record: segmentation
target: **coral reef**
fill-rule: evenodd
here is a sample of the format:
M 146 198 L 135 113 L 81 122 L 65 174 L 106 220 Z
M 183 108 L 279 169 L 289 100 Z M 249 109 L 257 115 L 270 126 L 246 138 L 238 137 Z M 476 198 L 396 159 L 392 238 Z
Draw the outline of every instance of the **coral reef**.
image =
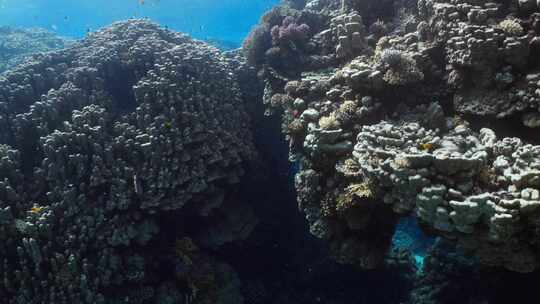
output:
M 0 29 L 0 73 L 1 73 L 19 64 L 32 54 L 41 52 L 45 52 L 60 49 L 67 47 L 73 43 L 73 41 L 66 38 L 59 37 L 54 34 L 43 29 L 24 29 L 14 28 L 6 26 L 2 26 Z
M 0 76 L 0 295 L 5 303 L 376 303 L 456 303 L 456 294 L 473 303 L 488 301 L 505 292 L 483 285 L 503 286 L 504 279 L 528 273 L 534 278 L 540 266 L 540 136 L 540 8 L 535 1 L 417 0 L 290 0 L 266 13 L 244 42 L 243 50 L 223 53 L 213 47 L 139 19 L 116 23 L 63 50 L 36 55 Z M 404 221 L 417 222 L 420 229 L 439 241 L 417 245 L 400 230 Z M 294 216 L 286 192 L 273 183 L 290 183 L 307 227 L 286 217 Z M 273 158 L 293 162 L 294 178 L 269 164 L 261 164 L 255 146 L 264 150 L 265 161 Z M 381 293 L 345 295 L 340 288 L 356 291 L 360 282 Z M 270 137 L 256 128 L 279 121 Z M 276 141 L 279 126 L 286 140 L 287 154 Z M 398 289 L 380 288 L 390 277 Z M 258 179 L 265 169 L 272 172 L 272 179 Z M 458 281 L 468 275 L 470 285 Z M 403 295 L 414 288 L 410 298 Z
M 241 301 L 216 301 L 224 293 L 236 296 L 228 276 L 234 276 L 233 270 L 207 256 L 203 250 L 246 237 L 256 222 L 247 205 L 236 215 L 225 215 L 238 208 L 234 193 L 248 163 L 256 158 L 245 101 L 235 77 L 232 59 L 223 56 L 217 49 L 146 21 L 132 20 L 116 23 L 61 51 L 37 55 L 0 77 L 0 238 L 1 274 L 0 294 L 3 303 L 191 303 L 194 290 L 212 290 L 212 298 L 207 300 L 197 297 L 201 303 L 241 303 Z M 190 273 L 189 280 L 177 274 L 182 265 L 164 271 L 164 266 L 177 264 L 174 238 L 188 237 L 197 255 L 191 258 L 188 251 L 181 259 L 186 265 L 188 257 L 199 274 Z M 224 220 L 212 221 L 213 216 Z M 220 284 L 229 280 L 229 286 Z
M 538 185 L 539 176 L 540 147 L 522 143 L 518 138 L 505 138 L 498 140 L 492 130 L 485 128 L 476 133 L 463 124 L 453 125 L 450 121 L 448 133 L 425 128 L 415 118 L 414 122 L 391 123 L 384 121 L 378 124 L 361 127 L 353 154 L 359 166 L 362 175 L 376 184 L 384 194 L 381 198 L 384 203 L 389 204 L 397 214 L 406 214 L 415 211 L 419 220 L 446 235 L 451 235 L 462 246 L 475 251 L 483 263 L 504 266 L 512 270 L 525 272 L 534 270 L 538 266 L 535 242 L 537 236 L 529 231 L 524 232 L 521 227 L 528 227 L 534 231 L 537 222 L 535 208 L 540 203 Z
M 442 237 L 476 257 L 480 265 L 501 267 L 518 272 L 531 272 L 539 267 L 540 249 L 537 244 L 539 190 L 539 136 L 526 130 L 540 126 L 538 95 L 540 35 L 538 7 L 524 0 L 518 3 L 434 0 L 406 1 L 350 1 L 312 0 L 294 16 L 314 14 L 324 21 L 316 25 L 306 22 L 312 30 L 308 58 L 317 57 L 323 65 L 307 65 L 276 69 L 263 65 L 255 65 L 265 86 L 263 101 L 270 113 L 279 113 L 290 150 L 290 159 L 300 167 L 296 177 L 297 201 L 309 224 L 311 233 L 327 241 L 336 260 L 366 268 L 380 267 L 390 247 L 393 233 L 400 218 L 412 216 L 417 217 L 424 231 Z
M 454 96 L 455 109 L 459 112 L 501 118 L 517 115 L 523 115 L 525 126 L 536 127 L 533 116 L 537 116 L 538 108 L 537 80 L 538 66 L 534 58 L 538 55 L 533 50 L 539 31 L 534 25 L 538 17 L 538 12 L 521 12 L 522 18 L 517 17 L 518 12 L 516 6 L 507 6 L 500 2 L 472 3 L 465 1 L 450 3 L 439 1 L 429 3 L 425 2 L 434 13 L 428 20 L 430 32 L 435 33 L 434 41 L 444 48 L 449 66 L 447 73 L 448 84 L 457 90 Z

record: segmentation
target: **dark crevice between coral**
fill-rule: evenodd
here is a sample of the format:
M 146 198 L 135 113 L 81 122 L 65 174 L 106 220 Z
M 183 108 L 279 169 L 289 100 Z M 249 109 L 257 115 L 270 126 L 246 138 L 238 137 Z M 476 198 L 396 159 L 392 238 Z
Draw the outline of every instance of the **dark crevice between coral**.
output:
M 106 87 L 106 91 L 110 93 L 113 99 L 113 107 L 112 112 L 119 116 L 124 114 L 133 112 L 137 106 L 137 105 L 133 90 L 133 85 L 138 82 L 134 71 L 120 65 L 117 65 L 109 69 L 114 70 L 114 75 L 108 76 L 104 82 Z
M 33 127 L 24 127 L 23 129 L 22 138 L 26 139 L 18 144 L 16 147 L 20 150 L 21 155 L 21 159 L 25 160 L 21 164 L 21 168 L 24 176 L 31 176 L 35 166 L 39 166 L 41 159 L 40 153 L 36 153 L 39 151 L 38 140 L 27 140 L 30 139 L 35 139 L 39 138 L 37 130 Z
M 374 2 L 370 1 L 354 1 L 353 8 L 361 14 L 365 25 L 369 26 L 371 24 L 379 20 L 391 21 L 395 14 L 394 4 L 394 0 L 383 0 Z
M 503 119 L 486 116 L 464 115 L 464 118 L 470 123 L 472 128 L 476 130 L 483 128 L 488 128 L 493 130 L 500 138 L 509 137 L 517 137 L 525 142 L 537 145 L 540 144 L 540 134 L 536 128 L 530 128 L 524 125 L 520 113 L 516 113 Z
M 331 256 L 330 248 L 326 242 L 311 235 L 306 221 L 298 209 L 293 180 L 298 167 L 294 164 L 290 164 L 287 156 L 288 147 L 281 134 L 280 115 L 264 117 L 263 113 L 264 105 L 257 103 L 252 110 L 255 142 L 260 154 L 261 161 L 258 167 L 251 168 L 243 179 L 237 199 L 252 206 L 260 221 L 248 239 L 226 244 L 213 253 L 220 260 L 229 263 L 238 272 L 243 285 L 243 295 L 247 304 L 266 304 L 277 303 L 281 304 L 342 303 L 352 304 L 363 303 L 399 303 L 405 300 L 411 288 L 411 280 L 405 280 L 406 275 L 396 268 L 389 267 L 371 271 L 361 271 L 347 265 L 338 264 Z M 372 226 L 371 236 L 377 236 L 383 230 L 387 231 L 390 239 L 393 230 L 389 227 Z
M 540 271 L 529 273 L 519 273 L 496 267 L 481 266 L 476 259 L 465 252 L 455 248 L 453 242 L 439 238 L 427 252 L 424 264 L 423 271 L 419 273 L 415 280 L 415 287 L 411 294 L 411 303 L 435 303 L 440 304 L 471 303 L 505 304 L 515 302 L 516 300 L 526 302 L 535 297 L 535 284 L 540 278 Z

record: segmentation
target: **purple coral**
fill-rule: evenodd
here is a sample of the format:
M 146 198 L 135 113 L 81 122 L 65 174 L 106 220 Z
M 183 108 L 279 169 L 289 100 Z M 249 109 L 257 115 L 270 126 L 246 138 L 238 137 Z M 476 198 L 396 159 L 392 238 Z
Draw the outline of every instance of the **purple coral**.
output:
M 274 45 L 278 45 L 290 42 L 292 42 L 296 44 L 301 43 L 305 43 L 309 39 L 309 35 L 311 30 L 309 26 L 305 23 L 301 24 L 297 24 L 294 18 L 290 16 L 286 16 L 283 20 L 281 25 L 276 25 L 271 29 L 271 33 L 272 41 Z
M 292 24 L 295 24 L 295 20 L 294 17 L 290 16 L 286 16 L 283 20 L 282 22 L 282 26 L 285 27 L 287 27 Z

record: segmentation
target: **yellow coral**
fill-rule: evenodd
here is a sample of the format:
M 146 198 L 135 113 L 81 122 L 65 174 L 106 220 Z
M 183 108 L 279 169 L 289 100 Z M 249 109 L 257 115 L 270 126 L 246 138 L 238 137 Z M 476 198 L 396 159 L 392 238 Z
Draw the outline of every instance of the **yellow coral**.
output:
M 319 120 L 319 124 L 322 129 L 327 130 L 335 130 L 340 128 L 340 124 L 334 112 L 328 116 L 321 117 Z
M 350 193 L 357 196 L 357 197 L 364 198 L 373 198 L 374 194 L 372 184 L 370 181 L 365 181 L 365 182 L 357 184 L 353 184 L 349 186 L 346 190 Z
M 498 27 L 502 30 L 508 35 L 514 36 L 518 36 L 523 35 L 524 30 L 517 20 L 513 19 L 508 19 L 501 21 L 498 25 Z
M 40 211 L 43 211 L 44 207 L 38 206 L 39 205 L 34 205 L 30 210 L 29 212 L 34 214 L 38 214 L 42 212 Z
M 355 112 L 357 108 L 357 104 L 356 102 L 351 100 L 347 100 L 347 101 L 340 105 L 339 111 L 343 113 L 353 113 Z
M 394 160 L 394 164 L 399 168 L 406 168 L 410 167 L 410 163 L 408 159 L 400 157 L 399 157 Z
M 384 80 L 390 85 L 399 86 L 421 81 L 424 79 L 424 75 L 422 71 L 418 68 L 415 61 L 411 58 L 407 58 L 402 65 L 401 65 L 396 69 L 388 69 L 383 76 L 383 80 Z
M 323 216 L 326 217 L 331 217 L 335 216 L 336 207 L 335 202 L 335 196 L 331 193 L 329 193 L 322 199 L 321 204 L 321 211 Z
M 419 146 L 420 149 L 424 151 L 432 151 L 434 148 L 434 144 L 432 143 L 421 143 Z
M 339 212 L 343 212 L 353 207 L 354 205 L 354 200 L 356 197 L 360 198 L 369 199 L 374 197 L 373 184 L 369 181 L 364 181 L 366 182 L 355 184 L 349 185 L 345 190 L 339 197 L 336 206 L 336 210 Z
M 361 168 L 357 161 L 352 158 L 348 158 L 343 161 L 343 163 L 338 165 L 339 170 L 343 175 L 348 176 L 354 177 L 355 176 L 359 176 L 361 173 Z

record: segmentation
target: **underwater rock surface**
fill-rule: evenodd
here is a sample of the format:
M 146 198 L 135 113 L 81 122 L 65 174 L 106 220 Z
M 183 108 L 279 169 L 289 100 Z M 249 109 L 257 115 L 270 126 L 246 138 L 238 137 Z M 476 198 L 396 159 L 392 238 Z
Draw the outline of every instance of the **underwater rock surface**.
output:
M 38 55 L 0 77 L 0 295 L 3 303 L 189 303 L 195 299 L 202 303 L 242 303 L 241 296 L 235 292 L 237 279 L 231 268 L 207 255 L 204 248 L 217 247 L 229 241 L 246 237 L 257 222 L 249 206 L 243 206 L 232 197 L 247 163 L 257 158 L 252 139 L 249 117 L 233 69 L 239 65 L 226 58 L 215 48 L 181 34 L 162 29 L 147 21 L 132 20 L 116 23 L 61 51 Z M 222 302 L 221 297 L 237 299 Z
M 42 29 L 25 29 L 13 28 L 6 26 L 1 26 L 0 31 L 0 73 L 19 64 L 30 55 L 34 53 L 45 52 L 64 48 L 72 44 L 74 42 L 66 38 L 59 37 L 52 33 Z
M 500 266 L 515 272 L 532 272 L 540 266 L 539 228 L 540 204 L 540 137 L 537 132 L 539 112 L 539 75 L 540 8 L 532 1 L 516 1 L 430 0 L 408 1 L 314 0 L 273 9 L 265 15 L 244 43 L 244 51 L 249 62 L 255 65 L 265 86 L 264 100 L 268 114 L 277 113 L 282 116 L 283 130 L 290 147 L 290 159 L 301 166 L 296 178 L 297 200 L 309 223 L 311 233 L 329 243 L 336 260 L 368 269 L 381 267 L 398 219 L 405 216 L 416 216 L 425 231 L 442 237 L 477 257 L 483 266 Z M 302 28 L 302 35 L 296 34 Z

